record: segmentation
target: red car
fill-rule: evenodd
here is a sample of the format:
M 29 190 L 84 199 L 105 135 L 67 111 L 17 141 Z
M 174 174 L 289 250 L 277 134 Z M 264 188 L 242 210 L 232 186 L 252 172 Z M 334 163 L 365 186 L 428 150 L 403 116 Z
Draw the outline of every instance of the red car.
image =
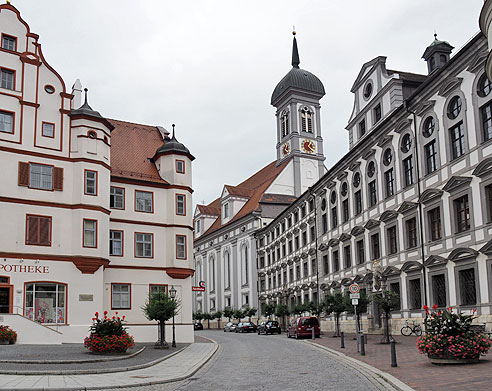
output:
M 299 317 L 294 319 L 288 327 L 287 334 L 288 337 L 295 337 L 297 340 L 301 337 L 312 337 L 312 329 L 314 326 L 315 337 L 320 338 L 320 331 L 319 322 L 316 317 Z

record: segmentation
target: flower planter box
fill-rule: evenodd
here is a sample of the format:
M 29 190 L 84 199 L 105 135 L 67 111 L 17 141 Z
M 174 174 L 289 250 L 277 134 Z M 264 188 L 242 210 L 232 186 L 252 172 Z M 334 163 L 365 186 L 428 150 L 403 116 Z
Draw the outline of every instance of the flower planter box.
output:
M 444 358 L 436 357 L 432 357 L 430 356 L 428 357 L 431 363 L 437 365 L 457 365 L 470 364 L 474 364 L 479 362 L 480 357 L 475 358 L 461 359 L 456 358 L 452 357 L 442 357 Z
M 1 340 L 0 343 L 0 345 L 9 345 L 10 343 L 10 341 L 8 340 Z

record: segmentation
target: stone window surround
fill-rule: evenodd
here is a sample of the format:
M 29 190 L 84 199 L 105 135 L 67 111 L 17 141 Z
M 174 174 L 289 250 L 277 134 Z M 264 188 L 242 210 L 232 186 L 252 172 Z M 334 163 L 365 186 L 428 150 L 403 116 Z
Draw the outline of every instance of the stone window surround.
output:
M 492 172 L 486 176 L 484 180 L 483 176 L 482 179 L 479 185 L 480 193 L 480 197 L 482 200 L 486 200 L 487 198 L 486 190 L 486 186 L 492 186 Z M 489 207 L 488 202 L 481 202 L 482 210 L 482 215 L 484 219 L 482 223 L 482 224 L 487 225 L 492 223 L 492 207 Z M 491 210 L 488 209 L 490 208 Z
M 405 250 L 414 250 L 418 248 L 420 239 L 420 227 L 419 220 L 418 216 L 416 212 L 412 212 L 414 213 L 408 213 L 410 214 L 404 216 L 402 220 L 402 225 L 404 233 L 403 237 Z M 409 247 L 409 240 L 407 222 L 413 218 L 415 218 L 416 224 L 416 246 L 412 247 Z
M 439 122 L 437 114 L 433 111 L 427 111 L 422 115 L 422 119 L 420 124 L 419 137 L 420 141 L 419 146 L 422 159 L 419 159 L 420 171 L 423 175 L 421 179 L 434 174 L 438 171 L 441 166 L 440 152 L 439 147 L 439 138 L 437 137 L 440 129 Z M 429 144 L 434 139 L 436 143 L 436 150 L 437 154 L 436 161 L 436 170 L 430 173 L 427 173 L 427 169 L 425 153 L 425 145 Z M 434 118 L 435 127 L 433 132 L 431 136 L 427 137 L 423 135 L 425 120 L 431 116 Z
M 466 114 L 467 110 L 467 101 L 461 89 L 458 88 L 449 93 L 444 103 L 443 122 L 443 128 L 446 129 L 445 140 L 446 155 L 447 155 L 446 163 L 455 163 L 462 159 L 467 158 L 470 150 L 469 143 L 467 120 Z M 452 148 L 449 130 L 460 122 L 463 122 L 464 145 L 464 154 L 456 158 L 452 159 Z M 447 116 L 449 104 L 455 96 L 460 96 L 462 103 L 461 111 L 455 119 L 451 119 Z
M 375 158 L 372 158 L 367 162 L 366 167 L 366 171 L 365 176 L 367 179 L 367 184 L 366 182 L 367 190 L 366 194 L 367 202 L 367 211 L 371 210 L 377 206 L 380 200 L 380 195 L 378 189 L 378 165 Z M 375 181 L 376 195 L 376 203 L 373 205 L 370 204 L 370 196 L 369 183 Z M 375 169 L 375 173 L 371 178 L 367 174 L 367 169 L 371 161 L 374 162 Z M 364 196 L 363 199 L 364 201 Z
M 451 221 L 452 233 L 456 236 L 460 237 L 465 235 L 472 234 L 473 230 L 472 227 L 475 227 L 474 217 L 473 213 L 473 209 L 472 186 L 463 186 L 458 189 L 450 190 L 448 201 L 450 214 L 451 218 L 450 219 Z M 465 195 L 469 196 L 468 197 L 469 216 L 470 215 L 469 221 L 470 229 L 462 232 L 458 232 L 457 227 L 457 218 L 455 205 L 454 201 Z M 441 221 L 443 216 L 441 213 Z
M 443 223 L 443 214 L 444 208 L 442 195 L 441 197 L 437 197 L 422 204 L 423 208 L 422 209 L 424 216 L 424 239 L 428 242 L 426 243 L 434 245 L 440 243 L 446 236 L 445 231 L 445 227 Z M 437 208 L 438 206 L 440 210 L 441 228 L 441 238 L 436 240 L 431 240 L 430 220 L 428 212 L 433 209 Z M 420 227 L 417 228 L 420 229 Z
M 400 162 L 400 181 L 402 189 L 407 189 L 416 184 L 416 161 L 413 153 L 415 149 L 415 138 L 413 133 L 410 129 L 401 134 L 399 141 L 398 148 L 398 159 Z M 412 157 L 412 168 L 413 166 L 412 173 L 413 183 L 406 186 L 405 179 L 405 169 L 403 161 L 408 157 Z M 411 145 L 409 151 L 405 153 L 401 150 L 401 147 L 403 139 L 406 135 L 410 135 L 411 139 Z
M 456 293 L 455 301 L 456 305 L 461 309 L 477 309 L 477 315 L 481 315 L 480 306 L 481 301 L 480 292 L 480 288 L 478 283 L 479 279 L 478 268 L 478 263 L 475 257 L 471 257 L 455 261 L 454 271 L 455 287 L 455 295 Z M 470 269 L 470 267 L 474 269 L 475 282 L 476 298 L 476 305 L 466 305 L 468 306 L 461 305 L 461 289 L 459 281 L 459 272 L 466 269 Z
M 433 282 L 432 277 L 437 275 L 444 274 L 446 291 L 446 308 L 450 306 L 450 295 L 448 270 L 446 264 L 442 264 L 434 266 L 429 266 L 428 269 L 427 277 L 429 289 L 428 291 L 430 303 L 430 305 L 435 305 L 434 295 Z
M 400 314 L 403 308 L 403 298 L 401 292 L 402 294 L 402 287 L 401 276 L 399 275 L 392 275 L 387 278 L 385 283 L 387 291 L 388 290 L 390 290 L 390 284 L 397 283 L 399 284 L 400 288 L 400 309 L 398 310 L 393 310 L 392 313 Z
M 384 255 L 387 257 L 396 257 L 400 250 L 399 240 L 400 234 L 399 225 L 397 220 L 393 220 L 386 223 L 385 222 L 384 230 L 385 238 L 384 236 L 385 247 L 385 251 L 386 253 Z M 390 249 L 389 230 L 394 227 L 395 227 L 396 240 L 396 252 L 390 254 Z M 383 257 L 383 254 L 380 255 Z
M 484 140 L 484 135 L 482 127 L 481 107 L 492 101 L 492 90 L 488 95 L 484 97 L 479 96 L 477 92 L 478 85 L 480 78 L 486 73 L 482 71 L 478 73 L 473 81 L 472 86 L 472 105 L 474 113 L 474 117 L 476 133 L 477 144 L 486 144 L 490 143 L 492 139 Z
M 417 313 L 421 314 L 422 312 L 422 308 L 414 309 L 410 309 L 411 298 L 410 291 L 410 281 L 418 279 L 420 281 L 421 297 L 421 304 L 424 303 L 423 297 L 424 291 L 423 281 L 422 274 L 422 270 L 413 270 L 407 272 L 405 277 L 406 281 L 406 286 L 407 300 L 406 307 L 409 311 L 413 313 Z
M 395 165 L 395 161 L 400 158 L 396 153 L 391 143 L 387 143 L 381 147 L 380 165 L 382 173 L 381 178 L 382 178 L 384 199 L 386 201 L 396 196 L 398 192 L 398 187 L 399 189 L 397 178 L 397 171 Z M 386 173 L 393 168 L 393 194 L 388 196 L 387 192 Z M 392 154 L 392 158 L 390 164 L 386 165 L 384 163 L 384 157 L 386 149 L 390 149 Z

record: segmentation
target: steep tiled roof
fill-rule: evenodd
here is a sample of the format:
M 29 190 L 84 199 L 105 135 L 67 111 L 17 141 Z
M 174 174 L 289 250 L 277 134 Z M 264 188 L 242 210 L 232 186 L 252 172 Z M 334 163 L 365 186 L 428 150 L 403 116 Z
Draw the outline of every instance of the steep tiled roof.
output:
M 218 216 L 220 213 L 220 205 L 212 205 L 214 204 L 205 205 L 197 204 L 198 210 L 199 208 L 200 213 L 207 215 L 213 215 Z
M 231 196 L 250 197 L 254 194 L 254 189 L 251 189 L 240 186 L 237 186 L 225 185 L 225 187 Z
M 238 220 L 247 215 L 259 209 L 259 204 L 263 197 L 265 192 L 271 184 L 274 181 L 287 165 L 288 161 L 285 162 L 278 166 L 276 166 L 276 160 L 260 170 L 237 186 L 228 186 L 228 189 L 233 188 L 235 192 L 244 194 L 248 193 L 249 200 L 244 205 L 238 213 L 229 221 L 223 226 L 221 216 L 221 201 L 220 197 L 204 207 L 211 208 L 217 212 L 218 217 L 208 230 L 200 237 L 200 240 L 215 231 Z M 199 207 L 201 212 L 204 213 L 201 208 L 205 206 L 201 205 Z
M 162 146 L 164 141 L 159 130 L 154 126 L 145 125 L 110 119 L 110 121 L 115 127 L 111 134 L 111 176 L 162 183 L 168 183 L 160 177 L 154 162 L 149 161 L 155 154 L 156 150 Z

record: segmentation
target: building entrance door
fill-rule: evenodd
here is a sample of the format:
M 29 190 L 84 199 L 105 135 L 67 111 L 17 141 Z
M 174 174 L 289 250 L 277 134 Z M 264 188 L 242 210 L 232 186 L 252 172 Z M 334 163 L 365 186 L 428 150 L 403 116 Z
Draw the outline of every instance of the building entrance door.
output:
M 7 287 L 3 286 L 4 287 L 0 287 L 0 313 L 11 313 L 12 292 L 12 291 L 11 287 Z

